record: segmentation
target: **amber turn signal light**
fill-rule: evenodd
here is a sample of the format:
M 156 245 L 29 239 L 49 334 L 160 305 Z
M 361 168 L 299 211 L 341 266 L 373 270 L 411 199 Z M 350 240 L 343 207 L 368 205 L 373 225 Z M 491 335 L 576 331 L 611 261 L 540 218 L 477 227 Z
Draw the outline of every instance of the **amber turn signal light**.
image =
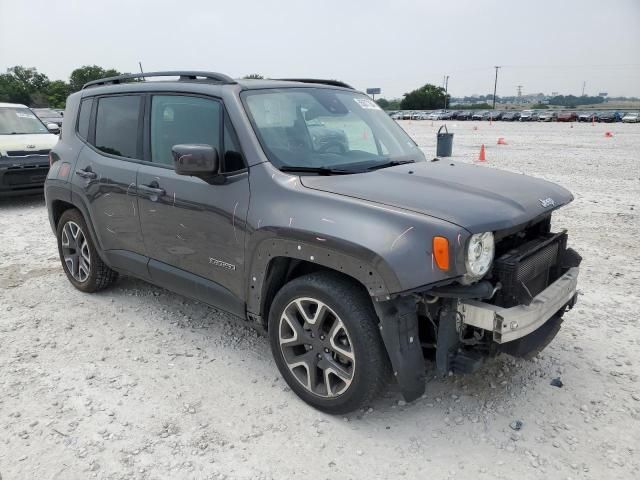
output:
M 438 236 L 435 236 L 432 243 L 433 247 L 433 254 L 435 262 L 439 269 L 446 271 L 449 269 L 449 243 L 447 238 Z

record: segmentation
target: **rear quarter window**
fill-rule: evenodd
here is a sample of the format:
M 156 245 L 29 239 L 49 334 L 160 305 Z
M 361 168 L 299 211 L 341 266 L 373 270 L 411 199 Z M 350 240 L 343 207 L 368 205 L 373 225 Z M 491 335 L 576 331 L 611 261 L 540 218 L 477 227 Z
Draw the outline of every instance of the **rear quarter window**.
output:
M 82 99 L 78 116 L 77 131 L 79 136 L 85 140 L 88 140 L 89 127 L 91 111 L 93 104 L 93 98 Z

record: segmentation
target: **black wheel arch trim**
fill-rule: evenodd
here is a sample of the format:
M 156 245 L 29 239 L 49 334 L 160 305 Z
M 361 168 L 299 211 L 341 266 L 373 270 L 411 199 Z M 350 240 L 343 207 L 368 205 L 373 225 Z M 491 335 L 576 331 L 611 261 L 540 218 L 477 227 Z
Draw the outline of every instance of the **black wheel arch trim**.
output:
M 394 272 L 377 254 L 352 243 L 345 245 L 344 240 L 323 238 L 321 245 L 317 235 L 309 232 L 296 231 L 282 232 L 273 231 L 256 245 L 247 268 L 247 284 L 246 293 L 248 313 L 266 317 L 269 313 L 262 311 L 263 299 L 268 285 L 266 280 L 273 260 L 277 258 L 287 258 L 309 262 L 346 275 L 353 278 L 364 286 L 370 296 L 376 299 L 386 299 L 391 292 L 400 290 L 399 282 Z

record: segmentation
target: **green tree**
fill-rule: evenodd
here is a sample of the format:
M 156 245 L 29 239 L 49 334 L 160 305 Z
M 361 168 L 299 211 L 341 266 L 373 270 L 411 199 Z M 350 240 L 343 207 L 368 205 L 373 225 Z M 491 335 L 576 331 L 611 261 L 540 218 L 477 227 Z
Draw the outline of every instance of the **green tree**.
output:
M 448 101 L 449 96 L 445 92 L 444 88 L 435 86 L 431 84 L 427 84 L 406 94 L 405 93 L 400 105 L 401 109 L 406 110 L 423 110 L 441 108 L 445 107 L 445 97 Z
M 70 89 L 69 85 L 65 82 L 60 80 L 56 80 L 49 83 L 46 92 L 48 102 L 48 106 L 54 108 L 64 108 L 66 103 L 66 99 L 70 93 Z
M 16 66 L 11 68 L 7 69 L 7 73 L 0 75 L 0 101 L 25 104 L 30 106 L 33 102 L 31 98 L 39 92 L 45 90 L 49 83 L 47 76 L 40 73 L 34 68 L 28 68 L 20 66 Z
M 246 76 L 242 77 L 244 79 L 263 79 L 265 78 L 261 75 L 256 73 L 251 73 L 253 74 L 244 75 Z
M 376 100 L 376 102 L 379 106 L 385 110 L 400 110 L 400 106 L 401 100 L 399 99 L 391 99 L 379 98 L 381 99 Z
M 114 69 L 105 69 L 96 65 L 86 65 L 76 69 L 71 73 L 69 82 L 70 92 L 71 93 L 81 90 L 85 83 L 103 78 L 117 76 L 121 74 L 121 73 Z

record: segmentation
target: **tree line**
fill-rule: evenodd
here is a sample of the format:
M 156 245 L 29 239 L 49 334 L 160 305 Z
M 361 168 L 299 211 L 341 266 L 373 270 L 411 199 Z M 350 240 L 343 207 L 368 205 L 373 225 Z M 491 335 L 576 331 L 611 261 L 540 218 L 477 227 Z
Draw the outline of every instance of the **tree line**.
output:
M 124 74 L 113 68 L 106 69 L 96 65 L 85 65 L 72 71 L 68 81 L 58 80 L 50 80 L 45 74 L 38 72 L 36 68 L 32 67 L 15 66 L 8 69 L 6 73 L 0 75 L 0 102 L 19 103 L 32 107 L 64 108 L 66 99 L 70 94 L 80 90 L 85 83 L 98 79 Z M 431 110 L 449 107 L 452 99 L 443 88 L 430 84 L 426 84 L 404 95 L 402 99 L 390 99 L 380 98 L 376 101 L 380 107 L 386 110 Z M 603 103 L 605 99 L 599 96 L 595 97 L 584 96 L 578 97 L 571 95 L 565 96 L 559 95 L 548 100 L 549 105 L 572 107 L 581 105 Z M 492 95 L 473 97 L 478 103 L 478 108 L 487 108 L 488 104 L 479 102 L 492 100 Z M 243 78 L 263 78 L 260 74 L 253 74 L 247 75 Z
M 123 74 L 115 69 L 105 69 L 96 65 L 86 65 L 73 70 L 68 81 L 58 80 L 51 80 L 44 74 L 39 72 L 33 67 L 16 66 L 8 69 L 6 73 L 0 75 L 0 102 L 18 103 L 33 107 L 64 108 L 66 99 L 70 94 L 80 90 L 85 83 L 102 78 L 120 75 Z
M 449 105 L 450 97 L 446 92 L 444 88 L 430 84 L 426 84 L 421 87 L 403 95 L 403 99 L 389 99 L 381 98 L 376 101 L 380 107 L 386 110 L 429 110 L 445 108 Z

